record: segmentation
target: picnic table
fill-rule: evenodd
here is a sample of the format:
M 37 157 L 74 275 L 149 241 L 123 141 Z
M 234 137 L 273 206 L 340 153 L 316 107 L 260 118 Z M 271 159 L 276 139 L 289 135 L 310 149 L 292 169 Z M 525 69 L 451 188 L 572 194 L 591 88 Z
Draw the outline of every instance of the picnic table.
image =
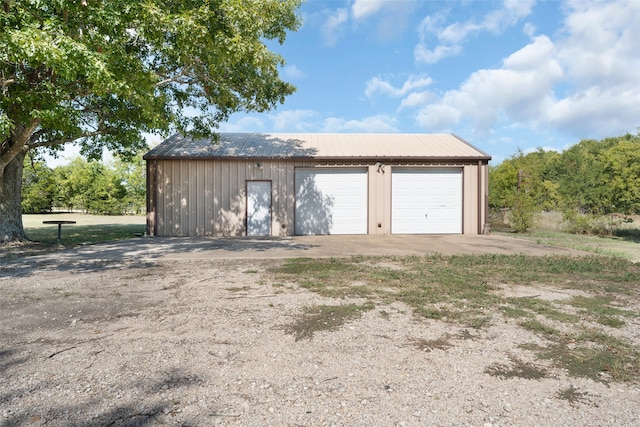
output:
M 57 224 L 58 226 L 58 244 L 62 243 L 61 242 L 61 229 L 63 224 L 75 224 L 76 222 L 77 221 L 67 220 L 46 220 L 48 221 L 43 221 L 43 224 Z

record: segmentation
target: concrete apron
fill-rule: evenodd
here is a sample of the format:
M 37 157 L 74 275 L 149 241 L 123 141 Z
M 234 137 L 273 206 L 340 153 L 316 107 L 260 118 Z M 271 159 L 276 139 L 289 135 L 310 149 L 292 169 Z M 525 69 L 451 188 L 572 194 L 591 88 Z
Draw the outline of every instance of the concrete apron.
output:
M 531 241 L 503 235 L 482 235 L 476 236 L 454 235 L 333 235 L 329 236 L 300 236 L 281 238 L 252 238 L 248 237 L 193 239 L 181 239 L 191 241 L 191 245 L 181 245 L 183 250 L 171 250 L 172 239 L 154 238 L 160 246 L 168 245 L 159 258 L 164 259 L 250 258 L 258 259 L 304 257 L 332 257 L 402 255 L 417 255 L 440 254 L 444 255 L 465 254 L 521 254 L 542 256 L 554 254 L 583 255 L 588 253 L 558 247 L 544 246 Z
M 534 242 L 505 235 L 482 235 L 476 236 L 454 235 L 387 235 L 381 236 L 367 235 L 359 236 L 333 235 L 329 236 L 302 236 L 279 238 L 230 237 L 226 238 L 176 238 L 146 237 L 86 246 L 8 262 L 9 264 L 36 265 L 92 264 L 98 261 L 130 261 L 221 259 L 268 259 L 306 257 L 348 257 L 352 256 L 417 255 L 440 254 L 444 255 L 463 254 L 521 254 L 542 256 L 554 254 L 575 255 L 587 255 L 589 253 L 562 248 L 539 245 Z

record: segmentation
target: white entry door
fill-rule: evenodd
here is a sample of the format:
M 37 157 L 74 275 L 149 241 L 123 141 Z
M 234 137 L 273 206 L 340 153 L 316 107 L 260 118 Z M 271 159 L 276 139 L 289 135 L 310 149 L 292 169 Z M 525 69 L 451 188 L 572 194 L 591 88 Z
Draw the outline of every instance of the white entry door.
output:
M 435 168 L 417 168 L 413 169 L 400 169 L 392 171 L 392 234 L 462 234 L 462 170 L 458 168 L 445 169 Z
M 271 182 L 267 181 L 247 181 L 247 236 L 267 236 L 271 235 Z

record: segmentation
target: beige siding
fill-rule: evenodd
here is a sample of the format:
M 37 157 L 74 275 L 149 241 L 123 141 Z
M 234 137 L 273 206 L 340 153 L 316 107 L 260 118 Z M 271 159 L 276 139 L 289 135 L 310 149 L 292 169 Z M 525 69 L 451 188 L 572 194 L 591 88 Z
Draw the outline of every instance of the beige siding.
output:
M 150 160 L 148 170 L 151 175 L 148 179 L 149 191 L 147 228 L 149 234 L 161 236 L 238 236 L 246 234 L 246 182 L 252 180 L 272 181 L 272 235 L 285 236 L 294 234 L 295 190 L 294 176 L 296 167 L 320 167 L 353 166 L 368 167 L 368 234 L 389 234 L 391 230 L 391 170 L 392 166 L 431 167 L 463 167 L 463 234 L 480 234 L 486 220 L 487 177 L 488 169 L 486 162 L 448 163 L 425 163 L 387 164 L 380 168 L 374 163 L 343 162 L 335 161 L 331 162 L 288 160 Z
M 369 180 L 369 225 L 368 234 L 390 234 L 391 230 L 391 169 L 387 166 L 374 164 L 369 166 L 368 174 Z
M 477 177 L 477 173 L 473 173 L 477 170 L 477 165 L 467 165 L 463 167 L 463 234 L 477 234 L 477 217 L 474 216 L 477 214 L 477 186 L 474 185 Z

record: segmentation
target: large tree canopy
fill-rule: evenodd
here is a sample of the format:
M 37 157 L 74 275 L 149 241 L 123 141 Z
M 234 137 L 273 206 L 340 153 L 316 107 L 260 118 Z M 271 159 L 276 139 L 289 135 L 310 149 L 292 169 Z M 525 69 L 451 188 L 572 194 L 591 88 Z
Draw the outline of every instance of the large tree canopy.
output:
M 143 133 L 178 131 L 203 135 L 212 134 L 220 122 L 236 111 L 265 111 L 274 107 L 296 89 L 280 79 L 279 70 L 285 61 L 266 46 L 268 40 L 284 41 L 288 30 L 296 30 L 299 24 L 297 10 L 301 0 L 3 0 L 0 19 L 0 243 L 24 239 L 20 208 L 21 180 L 24 156 L 28 151 L 42 147 L 54 151 L 71 142 L 79 143 L 83 154 L 94 158 L 99 157 L 104 148 L 123 155 L 136 152 L 144 145 Z

